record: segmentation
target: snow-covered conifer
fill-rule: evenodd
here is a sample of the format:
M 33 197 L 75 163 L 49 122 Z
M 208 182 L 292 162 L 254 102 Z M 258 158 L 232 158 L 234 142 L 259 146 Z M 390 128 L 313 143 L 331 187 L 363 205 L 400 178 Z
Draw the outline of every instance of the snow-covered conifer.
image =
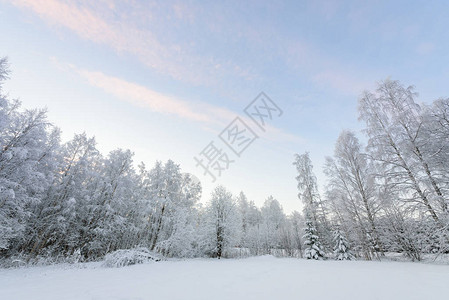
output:
M 354 259 L 354 255 L 352 253 L 350 249 L 350 246 L 348 241 L 339 228 L 334 231 L 334 243 L 335 241 L 334 251 L 335 259 L 338 260 L 350 260 Z
M 322 259 L 326 256 L 322 248 L 319 237 L 312 221 L 308 220 L 306 222 L 306 226 L 304 230 L 305 231 L 305 235 L 303 236 L 304 240 L 305 250 L 304 257 L 308 259 L 313 259 L 317 260 Z

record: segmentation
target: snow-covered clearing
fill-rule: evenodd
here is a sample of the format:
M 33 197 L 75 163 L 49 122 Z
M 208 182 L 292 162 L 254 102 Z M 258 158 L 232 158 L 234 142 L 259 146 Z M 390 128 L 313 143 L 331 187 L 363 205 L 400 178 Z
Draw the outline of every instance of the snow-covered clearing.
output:
M 118 268 L 106 268 L 95 265 L 88 265 L 83 268 L 60 266 L 37 267 L 14 269 L 0 269 L 0 298 L 5 300 L 26 299 L 147 299 L 198 299 L 218 300 L 223 299 L 296 299 L 366 299 L 421 299 L 445 299 L 449 293 L 449 267 L 444 265 L 392 262 L 336 261 L 312 261 L 288 258 L 279 259 L 269 256 L 244 259 L 224 259 L 220 260 L 202 259 L 179 261 L 168 261 Z

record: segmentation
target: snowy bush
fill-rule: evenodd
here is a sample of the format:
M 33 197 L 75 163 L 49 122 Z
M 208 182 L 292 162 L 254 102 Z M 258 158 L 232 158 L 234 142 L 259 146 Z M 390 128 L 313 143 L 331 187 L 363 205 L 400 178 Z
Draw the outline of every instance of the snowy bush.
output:
M 27 265 L 26 261 L 26 257 L 25 257 L 21 254 L 14 255 L 16 256 L 6 258 L 2 257 L 0 259 L 0 268 L 12 268 L 23 267 Z
M 128 249 L 118 250 L 113 252 L 106 255 L 104 261 L 103 266 L 108 267 L 120 267 L 132 265 L 137 264 L 141 264 L 149 262 L 156 262 L 162 260 L 162 257 L 147 249 L 148 248 L 140 248 Z

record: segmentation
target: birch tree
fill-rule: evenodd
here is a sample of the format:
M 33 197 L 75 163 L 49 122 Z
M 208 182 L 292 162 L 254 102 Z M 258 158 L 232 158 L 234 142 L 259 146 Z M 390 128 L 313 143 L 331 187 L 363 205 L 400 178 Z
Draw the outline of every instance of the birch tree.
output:
M 329 179 L 327 189 L 334 199 L 331 201 L 338 202 L 335 208 L 340 220 L 339 221 L 344 224 L 344 228 L 357 231 L 355 235 L 363 249 L 364 255 L 367 259 L 371 259 L 371 248 L 382 252 L 381 244 L 379 234 L 376 223 L 376 217 L 381 207 L 376 194 L 375 175 L 373 172 L 374 168 L 370 163 L 366 155 L 361 150 L 361 146 L 354 133 L 348 131 L 344 131 L 340 134 L 335 147 L 334 158 L 326 158 L 325 173 Z
M 445 201 L 440 187 L 428 163 L 429 153 L 425 153 L 423 145 L 426 142 L 421 133 L 423 124 L 419 114 L 421 109 L 415 102 L 416 93 L 413 91 L 413 87 L 404 87 L 397 81 L 387 80 L 380 83 L 375 93 L 365 92 L 359 101 L 360 119 L 365 121 L 367 125 L 366 132 L 369 138 L 368 147 L 373 158 L 387 170 L 384 174 L 397 184 L 403 188 L 402 199 L 410 205 L 419 205 L 418 209 L 424 209 L 436 222 L 440 221 L 441 214 L 446 211 L 444 204 L 440 213 L 437 209 L 437 202 Z

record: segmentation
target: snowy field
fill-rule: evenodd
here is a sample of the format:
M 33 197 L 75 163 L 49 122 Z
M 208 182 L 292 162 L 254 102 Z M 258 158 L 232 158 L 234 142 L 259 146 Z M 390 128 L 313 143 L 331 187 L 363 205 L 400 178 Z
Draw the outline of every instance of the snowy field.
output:
M 86 265 L 82 267 L 60 266 L 35 267 L 18 269 L 0 269 L 0 298 L 5 300 L 26 299 L 161 299 L 209 299 L 215 300 L 226 299 L 285 299 L 383 299 L 445 299 L 449 293 L 449 267 L 444 265 L 394 262 L 365 262 L 311 261 L 287 258 L 279 259 L 268 256 L 236 260 L 217 260 L 207 259 L 201 260 L 169 261 L 118 268 L 106 268 L 95 265 Z

